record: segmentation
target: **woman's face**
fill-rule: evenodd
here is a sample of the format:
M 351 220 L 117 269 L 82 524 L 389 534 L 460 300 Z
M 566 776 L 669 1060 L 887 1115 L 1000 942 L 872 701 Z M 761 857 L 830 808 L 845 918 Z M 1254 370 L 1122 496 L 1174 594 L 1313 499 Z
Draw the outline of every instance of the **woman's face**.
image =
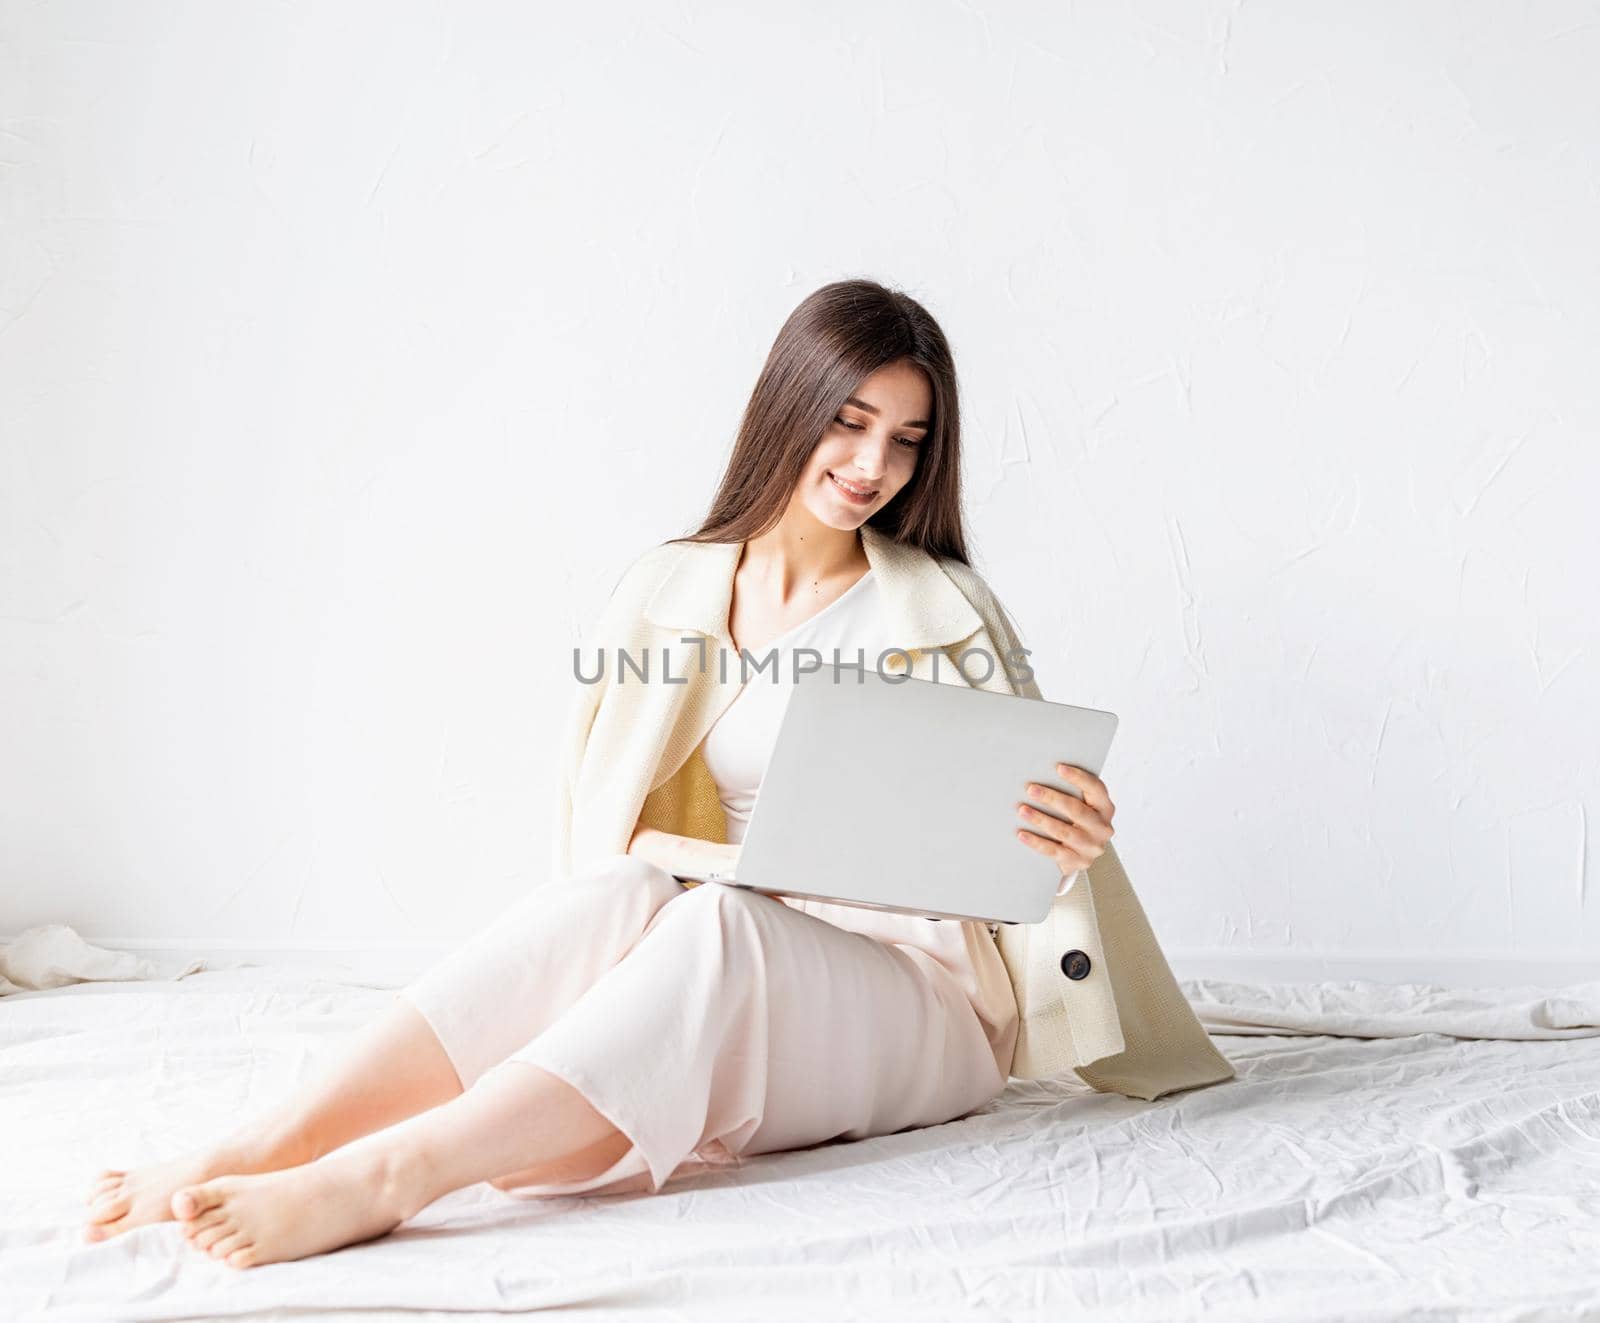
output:
M 864 380 L 828 426 L 800 478 L 795 496 L 819 522 L 841 530 L 854 530 L 889 502 L 911 478 L 918 460 L 918 450 L 929 435 L 932 401 L 930 384 L 921 369 L 903 359 L 883 367 Z M 866 495 L 858 500 L 849 489 Z

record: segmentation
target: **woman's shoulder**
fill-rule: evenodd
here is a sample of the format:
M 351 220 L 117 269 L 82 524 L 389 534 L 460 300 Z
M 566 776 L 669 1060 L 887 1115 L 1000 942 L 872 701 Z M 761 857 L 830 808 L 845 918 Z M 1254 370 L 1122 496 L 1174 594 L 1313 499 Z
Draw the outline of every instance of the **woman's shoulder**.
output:
M 604 603 L 593 631 L 602 643 L 609 641 L 620 644 L 619 632 L 628 633 L 635 629 L 651 597 L 684 553 L 687 543 L 663 542 L 647 547 L 630 561 L 616 578 Z
M 689 544 L 668 541 L 650 545 L 637 555 L 622 571 L 613 590 L 613 595 L 625 592 L 651 592 L 656 587 L 684 553 Z
M 1020 627 L 981 573 L 968 564 L 953 557 L 939 556 L 936 562 L 978 612 L 990 637 L 1003 652 L 1009 654 L 1019 649 L 1024 653 L 1028 651 L 1023 645 Z
M 940 555 L 935 557 L 936 562 L 983 618 L 990 627 L 996 622 L 1009 623 L 1008 616 L 997 595 L 980 572 L 968 563 L 951 556 Z

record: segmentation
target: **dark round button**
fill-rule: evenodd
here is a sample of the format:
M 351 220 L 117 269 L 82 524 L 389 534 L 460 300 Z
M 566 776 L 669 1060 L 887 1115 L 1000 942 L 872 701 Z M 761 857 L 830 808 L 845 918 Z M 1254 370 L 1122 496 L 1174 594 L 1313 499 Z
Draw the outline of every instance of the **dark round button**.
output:
M 1067 952 L 1062 956 L 1060 964 L 1063 972 L 1069 979 L 1080 980 L 1086 977 L 1090 971 L 1091 961 L 1087 954 L 1081 950 L 1074 949 Z

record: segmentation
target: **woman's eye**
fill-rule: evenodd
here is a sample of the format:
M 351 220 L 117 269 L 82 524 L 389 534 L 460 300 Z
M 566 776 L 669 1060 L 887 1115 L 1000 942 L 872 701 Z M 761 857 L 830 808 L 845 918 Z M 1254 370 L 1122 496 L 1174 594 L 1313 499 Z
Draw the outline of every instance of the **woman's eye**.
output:
M 918 439 L 902 437 L 897 439 L 901 445 L 914 449 L 918 448 L 921 443 Z M 865 430 L 862 426 L 837 417 L 834 421 L 850 430 Z

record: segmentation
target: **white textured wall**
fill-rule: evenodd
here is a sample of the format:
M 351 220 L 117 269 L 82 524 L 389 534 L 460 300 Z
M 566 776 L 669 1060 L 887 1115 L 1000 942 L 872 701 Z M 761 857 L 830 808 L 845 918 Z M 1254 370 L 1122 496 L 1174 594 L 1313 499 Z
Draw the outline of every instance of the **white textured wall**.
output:
M 1189 4 L 736 5 L 7 4 L 0 11 L 0 433 L 0 933 L 60 920 L 93 938 L 288 945 L 461 937 L 542 878 L 554 739 L 569 699 L 571 639 L 636 552 L 691 527 L 712 492 L 743 401 L 782 317 L 825 280 L 869 273 L 922 296 L 954 339 L 966 392 L 968 500 L 978 562 L 1025 629 L 1047 697 L 1116 709 L 1124 721 L 1108 771 L 1124 858 L 1176 963 L 1192 955 L 1480 962 L 1587 959 L 1600 935 L 1596 832 L 1600 297 L 1600 4 Z

